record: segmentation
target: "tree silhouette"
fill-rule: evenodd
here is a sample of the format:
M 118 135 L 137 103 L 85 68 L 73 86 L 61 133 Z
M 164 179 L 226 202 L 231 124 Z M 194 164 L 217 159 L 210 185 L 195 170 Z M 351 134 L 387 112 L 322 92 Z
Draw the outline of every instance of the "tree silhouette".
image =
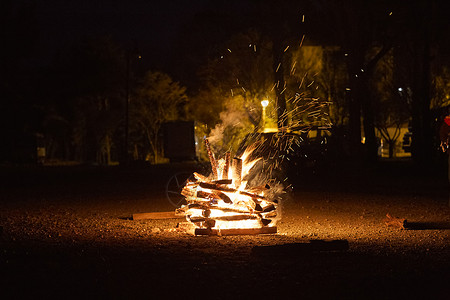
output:
M 325 0 L 315 2 L 315 21 L 325 20 L 326 24 L 317 27 L 318 35 L 332 44 L 339 46 L 342 51 L 346 62 L 349 82 L 348 86 L 349 92 L 348 106 L 349 110 L 349 130 L 350 146 L 354 156 L 362 155 L 360 146 L 361 140 L 361 116 L 363 116 L 363 121 L 367 154 L 369 161 L 377 160 L 377 145 L 375 137 L 373 109 L 373 105 L 370 99 L 369 83 L 378 62 L 392 48 L 391 36 L 389 31 L 390 17 L 389 4 L 378 1 L 329 1 Z
M 145 151 L 150 154 L 150 161 L 154 163 L 160 162 L 161 152 L 160 130 L 163 123 L 169 121 L 180 119 L 185 117 L 184 108 L 187 101 L 187 97 L 185 93 L 186 89 L 177 82 L 174 82 L 167 74 L 159 72 L 149 71 L 144 76 L 137 89 L 135 97 L 131 98 L 130 103 L 130 126 L 132 131 L 130 135 L 135 137 L 135 143 L 138 143 L 140 136 L 145 136 L 145 141 L 149 146 L 147 149 L 143 144 L 138 145 Z
M 47 105 L 48 113 L 45 120 L 45 133 L 49 150 L 50 158 L 69 159 L 80 161 L 95 162 L 107 164 L 118 159 L 121 142 L 120 129 L 123 124 L 124 98 L 123 94 L 126 76 L 124 53 L 110 37 L 85 37 L 80 40 L 76 41 L 59 56 L 55 62 L 57 66 L 53 71 L 54 77 L 50 79 L 53 83 L 53 90 L 49 91 L 51 100 Z M 57 134 L 64 127 L 65 135 Z M 69 135 L 71 137 L 70 141 L 66 140 Z M 67 151 L 68 146 L 72 151 Z

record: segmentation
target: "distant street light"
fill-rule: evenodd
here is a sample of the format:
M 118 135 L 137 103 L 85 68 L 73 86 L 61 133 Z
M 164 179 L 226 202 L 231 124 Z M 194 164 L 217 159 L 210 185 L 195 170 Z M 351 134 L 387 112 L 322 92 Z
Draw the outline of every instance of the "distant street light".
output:
M 266 100 L 262 100 L 261 103 L 263 109 L 262 110 L 262 130 L 264 133 L 265 129 L 266 115 L 266 107 L 268 106 L 269 102 L 269 101 L 265 99 Z

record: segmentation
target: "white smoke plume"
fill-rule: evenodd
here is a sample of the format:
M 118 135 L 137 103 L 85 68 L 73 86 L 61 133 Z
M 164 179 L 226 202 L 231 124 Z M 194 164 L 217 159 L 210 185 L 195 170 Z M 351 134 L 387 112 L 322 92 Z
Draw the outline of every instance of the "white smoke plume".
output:
M 249 129 L 248 118 L 245 112 L 236 108 L 235 106 L 230 103 L 226 105 L 225 110 L 220 113 L 220 121 L 210 133 L 208 139 L 211 144 L 215 149 L 215 151 L 226 151 L 233 146 L 239 136 L 236 136 L 236 132 L 242 135 L 243 132 L 247 133 L 251 131 L 251 127 Z

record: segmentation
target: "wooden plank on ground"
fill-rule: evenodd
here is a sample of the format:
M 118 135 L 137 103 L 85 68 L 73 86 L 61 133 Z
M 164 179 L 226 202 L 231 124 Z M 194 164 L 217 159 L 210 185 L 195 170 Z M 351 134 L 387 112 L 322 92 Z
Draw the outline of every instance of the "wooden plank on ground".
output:
M 406 229 L 407 225 L 407 220 L 402 218 L 395 217 L 391 216 L 388 212 L 388 214 L 386 214 L 386 218 L 384 220 L 385 225 L 389 227 L 389 226 L 394 227 L 401 229 Z
M 168 212 L 161 212 L 141 213 L 137 213 L 132 215 L 132 219 L 135 220 L 139 220 L 150 219 L 154 220 L 163 219 L 184 219 L 185 217 L 184 215 L 176 214 L 176 212 L 174 211 L 170 211 Z

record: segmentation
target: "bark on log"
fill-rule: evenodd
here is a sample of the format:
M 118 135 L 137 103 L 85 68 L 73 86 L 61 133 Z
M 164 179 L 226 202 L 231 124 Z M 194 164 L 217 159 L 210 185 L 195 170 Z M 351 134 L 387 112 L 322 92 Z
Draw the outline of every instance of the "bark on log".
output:
M 232 204 L 233 203 L 231 199 L 225 194 L 219 191 L 214 192 L 215 196 L 216 195 L 226 203 L 228 204 Z
M 225 162 L 222 174 L 222 179 L 228 179 L 229 171 L 231 160 L 231 154 L 228 150 L 225 155 Z
M 217 162 L 215 158 L 214 154 L 211 149 L 209 142 L 207 138 L 205 138 L 205 144 L 208 155 L 210 160 L 212 171 L 213 180 L 217 180 L 218 179 Z
M 206 199 L 195 197 L 189 197 L 191 198 L 186 198 L 187 203 L 190 205 L 194 204 L 197 205 L 209 206 L 211 204 L 211 200 L 210 199 Z
M 207 182 L 209 181 L 207 177 L 203 175 L 196 172 L 193 173 L 194 176 L 198 181 Z
M 256 219 L 259 217 L 255 215 L 244 214 L 240 214 L 238 215 L 227 216 L 211 217 L 212 216 L 207 217 L 203 216 L 199 216 L 189 217 L 190 221 L 195 223 L 200 222 L 204 222 L 209 219 L 217 221 L 238 221 Z M 270 222 L 270 219 L 267 224 L 262 223 L 267 226 Z
M 217 184 L 219 184 L 228 185 L 232 183 L 232 179 L 222 179 L 220 180 L 216 180 L 212 181 L 212 183 Z
M 242 160 L 238 158 L 233 158 L 233 175 L 232 175 L 235 181 L 235 184 L 236 188 L 239 188 L 241 184 L 242 178 Z
M 201 187 L 207 189 L 222 191 L 227 192 L 237 192 L 237 189 L 231 188 L 216 184 L 212 183 L 203 182 L 199 183 L 200 188 Z M 252 198 L 266 201 L 266 202 L 271 204 L 276 205 L 276 203 L 272 201 L 268 200 L 263 196 L 256 194 L 244 191 L 239 191 L 238 190 L 239 194 L 247 196 Z
M 193 189 L 187 187 L 184 187 L 181 192 L 181 196 L 182 195 L 185 197 L 197 197 L 196 192 L 196 191 L 197 190 Z
M 198 184 L 200 185 L 199 186 L 206 189 L 216 190 L 220 191 L 231 192 L 236 192 L 237 190 L 233 188 L 225 187 L 225 186 L 213 183 L 202 182 Z
M 192 203 L 194 204 L 189 204 L 188 207 L 190 209 L 201 209 L 205 210 L 205 209 L 222 211 L 223 212 L 228 212 L 245 213 L 249 213 L 247 209 L 231 208 L 227 207 L 213 206 L 209 205 L 209 203 L 205 204 L 206 203 Z

